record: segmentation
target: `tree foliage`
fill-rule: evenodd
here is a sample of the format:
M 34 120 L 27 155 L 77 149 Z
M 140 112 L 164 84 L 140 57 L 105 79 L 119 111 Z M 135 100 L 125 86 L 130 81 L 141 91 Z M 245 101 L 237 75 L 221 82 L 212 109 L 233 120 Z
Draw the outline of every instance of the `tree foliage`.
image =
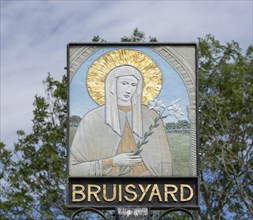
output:
M 81 117 L 74 115 L 73 115 L 69 117 L 69 126 L 75 127 L 79 127 L 78 126 L 81 120 Z
M 166 131 L 169 133 L 171 132 L 176 133 L 189 133 L 190 131 L 190 123 L 186 120 L 180 120 L 177 122 L 169 122 L 165 124 Z
M 253 217 L 253 159 L 253 124 L 252 118 L 253 114 L 253 49 L 251 45 L 247 51 L 245 57 L 241 52 L 239 45 L 233 41 L 224 45 L 220 44 L 213 36 L 208 35 L 205 39 L 199 39 L 200 67 L 199 75 L 200 105 L 201 112 L 200 119 L 200 149 L 202 154 L 201 163 L 201 179 L 202 203 L 206 210 L 201 213 L 202 219 L 227 219 L 229 215 L 229 219 L 248 219 Z
M 46 97 L 35 96 L 33 116 L 33 125 L 32 132 L 28 134 L 21 130 L 17 131 L 18 136 L 18 140 L 13 149 L 9 150 L 5 149 L 3 144 L 1 144 L 1 166 L 4 170 L 1 172 L 0 207 L 0 219 L 56 219 L 62 216 L 68 215 L 67 211 L 64 204 L 65 199 L 66 159 L 66 101 L 67 97 L 66 84 L 66 76 L 64 76 L 61 82 L 56 81 L 49 75 L 44 82 L 46 94 Z
M 144 42 L 146 41 L 145 34 L 144 32 L 138 30 L 138 28 L 135 28 L 132 35 L 129 37 L 124 36 L 124 37 L 121 38 L 121 42 Z M 157 39 L 154 37 L 149 36 L 149 42 L 157 42 Z
M 252 219 L 253 215 L 252 205 L 253 201 L 253 148 L 253 128 L 252 124 L 253 106 L 252 98 L 253 94 L 253 47 L 249 47 L 244 56 L 237 42 L 232 41 L 223 45 L 209 34 L 205 39 L 199 39 L 199 102 L 201 111 L 200 120 L 200 151 L 202 155 L 200 171 L 201 179 L 201 209 L 199 215 L 199 219 Z M 35 96 L 33 116 L 33 125 L 32 132 L 28 134 L 21 130 L 17 132 L 18 139 L 13 148 L 7 147 L 0 142 L 0 169 L 0 219 L 64 219 L 70 216 L 70 212 L 65 207 L 66 164 L 66 105 L 67 93 L 66 76 L 63 76 L 62 81 L 56 81 L 49 74 L 44 82 L 46 97 Z M 131 36 L 120 38 L 124 42 L 145 42 L 145 34 L 136 28 Z M 106 42 L 98 36 L 94 36 L 93 42 Z M 79 118 L 71 118 L 74 124 L 78 123 Z M 179 215 L 174 214 L 173 219 L 182 219 Z M 149 37 L 149 41 L 156 41 L 156 38 Z M 183 122 L 179 126 L 189 126 Z M 169 128 L 175 126 L 171 124 Z

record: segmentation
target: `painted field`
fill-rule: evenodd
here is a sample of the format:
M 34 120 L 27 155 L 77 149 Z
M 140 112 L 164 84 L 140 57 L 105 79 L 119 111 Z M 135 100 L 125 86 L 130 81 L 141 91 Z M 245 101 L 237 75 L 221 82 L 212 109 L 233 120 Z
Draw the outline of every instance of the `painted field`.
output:
M 173 163 L 173 175 L 176 176 L 189 176 L 190 174 L 190 148 L 191 144 L 190 139 L 190 134 L 184 133 L 168 133 L 168 138 L 170 145 L 172 149 Z M 70 127 L 69 130 L 69 141 L 70 145 L 71 145 L 76 129 L 75 127 Z
M 168 133 L 168 138 L 170 145 L 172 149 L 173 161 L 174 166 L 173 173 L 174 176 L 189 176 L 190 174 L 190 161 L 191 141 L 190 134 L 186 133 Z

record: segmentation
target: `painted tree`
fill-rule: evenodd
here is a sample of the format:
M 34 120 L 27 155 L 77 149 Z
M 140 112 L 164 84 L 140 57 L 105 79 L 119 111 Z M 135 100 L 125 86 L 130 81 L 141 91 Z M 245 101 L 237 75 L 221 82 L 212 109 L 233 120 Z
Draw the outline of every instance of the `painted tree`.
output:
M 208 35 L 205 39 L 199 39 L 199 96 L 201 113 L 200 118 L 200 139 L 201 165 L 200 169 L 201 181 L 201 210 L 199 214 L 199 219 L 251 219 L 253 215 L 252 205 L 253 179 L 253 162 L 252 158 L 253 150 L 253 128 L 252 124 L 253 106 L 253 49 L 251 45 L 244 56 L 237 42 L 221 44 L 212 36 Z M 66 162 L 66 101 L 67 97 L 66 88 L 66 76 L 63 76 L 62 81 L 56 81 L 49 74 L 44 82 L 45 88 L 45 97 L 35 96 L 33 116 L 33 125 L 32 132 L 28 134 L 21 130 L 17 132 L 18 139 L 13 148 L 7 147 L 0 142 L 0 184 L 0 219 L 66 219 L 72 213 L 65 208 Z M 145 42 L 145 34 L 136 28 L 130 37 L 123 37 L 120 41 L 129 42 Z M 180 213 L 172 215 L 174 219 L 184 219 Z M 92 41 L 103 42 L 106 41 L 97 36 Z M 149 41 L 156 41 L 156 38 L 149 37 Z M 90 215 L 87 219 L 94 217 Z

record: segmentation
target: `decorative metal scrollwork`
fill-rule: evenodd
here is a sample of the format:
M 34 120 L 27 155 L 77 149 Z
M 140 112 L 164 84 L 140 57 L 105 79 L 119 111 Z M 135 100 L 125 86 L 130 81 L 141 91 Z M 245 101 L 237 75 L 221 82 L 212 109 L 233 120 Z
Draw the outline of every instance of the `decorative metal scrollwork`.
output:
M 75 220 L 74 219 L 78 214 L 86 212 L 91 212 L 100 216 L 104 220 L 108 220 L 104 214 L 99 210 L 94 208 L 84 208 L 80 209 L 74 212 L 71 217 L 71 220 Z M 158 219 L 159 220 L 163 220 L 161 219 L 170 213 L 178 211 L 185 213 L 190 216 L 192 220 L 196 220 L 196 219 L 190 211 L 186 209 L 182 208 L 173 208 L 169 209 L 162 214 Z M 114 218 L 115 220 L 115 216 L 114 214 Z M 116 219 L 118 219 L 117 216 Z M 150 217 L 146 218 L 149 219 L 149 218 Z
M 169 209 L 164 213 L 160 216 L 158 220 L 162 220 L 163 217 L 172 212 L 179 211 L 183 212 L 187 214 L 194 220 L 195 220 L 195 218 L 192 213 L 188 210 L 183 208 L 172 208 L 170 209 Z
M 93 212 L 95 214 L 100 215 L 98 216 L 102 217 L 103 220 L 108 220 L 104 214 L 100 211 L 94 208 L 83 208 L 81 209 L 80 209 L 74 212 L 71 217 L 71 220 L 75 220 L 73 219 L 79 214 L 83 212 Z

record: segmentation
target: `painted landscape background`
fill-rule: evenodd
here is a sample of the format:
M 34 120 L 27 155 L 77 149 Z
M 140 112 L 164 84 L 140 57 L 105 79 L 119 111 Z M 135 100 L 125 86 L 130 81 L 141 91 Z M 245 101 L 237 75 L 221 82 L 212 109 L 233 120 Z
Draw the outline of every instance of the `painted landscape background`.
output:
M 165 126 L 168 137 L 169 143 L 171 147 L 173 159 L 173 176 L 189 176 L 191 172 L 190 169 L 190 154 L 191 149 L 190 126 L 188 121 L 184 120 L 180 120 L 176 123 L 174 122 L 170 123 L 166 123 Z M 71 116 L 69 122 L 69 146 L 71 146 L 75 133 L 81 119 L 79 116 Z

